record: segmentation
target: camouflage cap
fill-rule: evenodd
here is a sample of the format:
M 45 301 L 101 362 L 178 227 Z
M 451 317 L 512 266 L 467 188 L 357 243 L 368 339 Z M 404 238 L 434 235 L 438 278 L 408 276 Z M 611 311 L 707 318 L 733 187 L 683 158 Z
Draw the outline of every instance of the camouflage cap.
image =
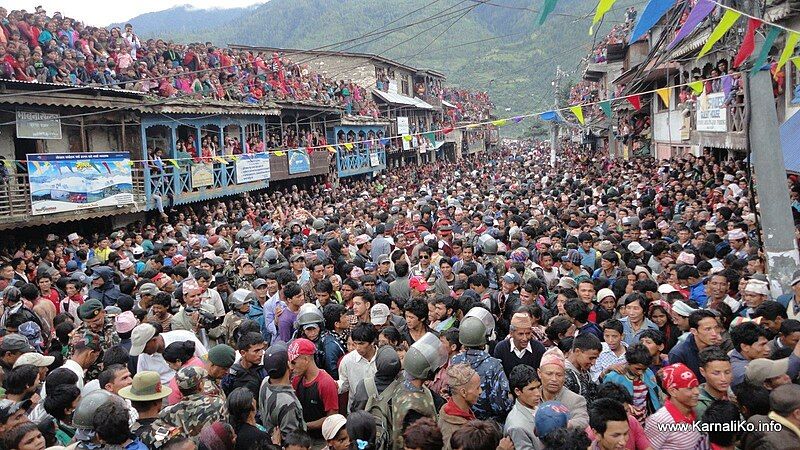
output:
M 197 388 L 207 376 L 207 371 L 203 368 L 199 367 L 189 366 L 180 369 L 176 375 L 176 379 L 179 389 L 184 390 L 191 390 Z

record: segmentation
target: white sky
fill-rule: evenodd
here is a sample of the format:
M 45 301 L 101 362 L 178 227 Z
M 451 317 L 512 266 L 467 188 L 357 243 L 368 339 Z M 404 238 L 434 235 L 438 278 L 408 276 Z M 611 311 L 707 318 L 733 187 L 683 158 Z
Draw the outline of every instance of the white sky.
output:
M 144 13 L 164 10 L 179 5 L 189 4 L 198 8 L 207 8 L 220 7 L 223 2 L 225 8 L 241 7 L 259 3 L 263 3 L 267 0 L 226 0 L 222 2 L 218 0 L 126 0 L 119 1 L 96 0 L 4 0 L 1 5 L 9 10 L 24 9 L 28 11 L 33 11 L 37 5 L 43 6 L 50 16 L 56 11 L 94 26 L 103 26 L 116 22 L 122 22 Z

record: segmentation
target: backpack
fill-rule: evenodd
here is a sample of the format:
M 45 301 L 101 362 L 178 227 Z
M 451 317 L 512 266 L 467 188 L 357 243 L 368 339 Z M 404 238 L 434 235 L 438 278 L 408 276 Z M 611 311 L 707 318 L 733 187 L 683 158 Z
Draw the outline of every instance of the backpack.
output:
M 364 384 L 368 398 L 365 410 L 374 416 L 376 424 L 376 433 L 375 450 L 389 450 L 392 446 L 392 407 L 390 403 L 399 384 L 397 380 L 393 381 L 382 393 L 378 393 L 374 377 L 364 378 Z

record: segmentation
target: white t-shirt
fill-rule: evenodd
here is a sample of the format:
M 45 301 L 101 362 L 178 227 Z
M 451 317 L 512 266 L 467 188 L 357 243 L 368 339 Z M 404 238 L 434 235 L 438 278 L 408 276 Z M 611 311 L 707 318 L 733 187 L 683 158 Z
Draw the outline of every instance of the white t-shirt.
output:
M 137 372 L 148 371 L 155 371 L 159 373 L 162 384 L 167 384 L 175 376 L 175 371 L 171 369 L 160 353 L 156 353 L 152 355 L 143 353 L 138 357 Z M 194 340 L 195 346 L 195 356 L 202 358 L 208 353 L 207 349 L 197 338 L 193 332 L 186 330 L 175 330 L 167 332 L 161 333 L 165 347 L 174 342 Z

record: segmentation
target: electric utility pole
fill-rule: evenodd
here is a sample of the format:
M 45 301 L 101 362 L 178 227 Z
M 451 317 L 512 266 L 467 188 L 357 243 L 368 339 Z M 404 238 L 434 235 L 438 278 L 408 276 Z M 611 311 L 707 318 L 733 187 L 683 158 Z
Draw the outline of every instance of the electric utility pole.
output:
M 786 182 L 784 161 L 779 134 L 779 127 L 770 71 L 757 68 L 751 72 L 744 72 L 746 91 L 749 107 L 748 134 L 750 153 L 747 164 L 752 164 L 756 175 L 761 231 L 768 276 L 772 286 L 779 285 L 785 294 L 791 292 L 790 281 L 799 264 L 798 251 L 795 239 L 795 229 L 790 207 L 791 203 Z M 756 33 L 756 42 L 754 55 L 758 55 L 764 43 L 764 37 Z M 760 17 L 756 0 L 749 5 L 752 16 Z M 773 292 L 773 298 L 781 293 Z
M 563 73 L 558 65 L 555 78 L 552 83 L 554 90 L 554 110 L 555 116 L 552 122 L 551 131 L 551 140 L 550 163 L 551 167 L 555 166 L 559 135 L 559 126 L 558 122 L 560 102 L 559 103 L 560 95 L 560 86 L 561 78 Z

